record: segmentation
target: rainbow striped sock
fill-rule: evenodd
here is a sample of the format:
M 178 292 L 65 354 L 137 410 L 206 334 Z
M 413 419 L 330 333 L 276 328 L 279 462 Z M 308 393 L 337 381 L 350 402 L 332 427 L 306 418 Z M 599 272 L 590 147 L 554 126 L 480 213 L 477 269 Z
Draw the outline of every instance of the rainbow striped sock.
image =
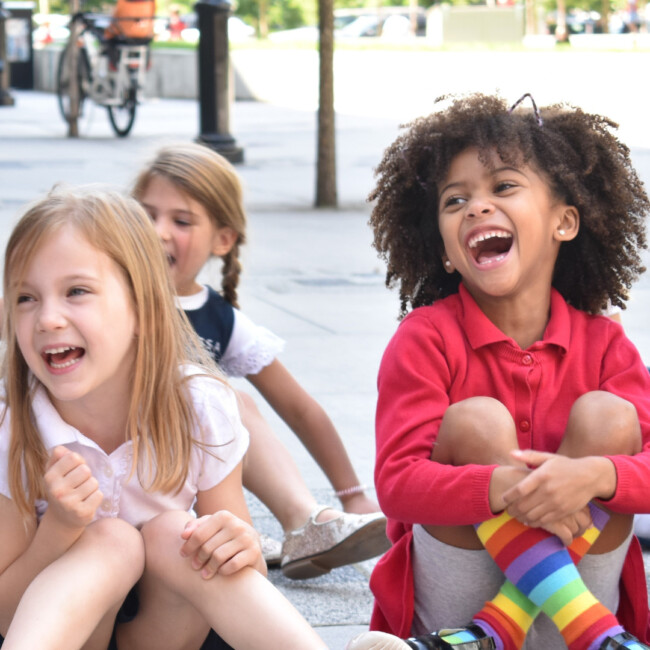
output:
M 497 650 L 516 650 L 522 647 L 529 629 L 541 609 L 513 585 L 510 581 L 506 580 L 496 597 L 492 601 L 488 601 L 480 612 L 476 614 L 472 622 L 494 639 Z M 609 519 L 609 515 L 595 506 L 591 505 L 593 525 L 583 535 L 575 539 L 568 548 L 569 553 L 574 564 L 578 564 L 596 540 Z M 451 645 L 467 642 L 467 632 L 462 635 L 456 633 L 447 635 L 440 633 L 441 637 Z
M 543 530 L 525 526 L 505 512 L 500 515 L 477 526 L 476 530 L 481 541 L 509 581 L 536 606 L 546 613 L 556 624 L 570 650 L 597 650 L 606 637 L 623 631 L 615 616 L 600 603 L 586 587 L 574 564 L 574 559 L 579 559 L 595 540 L 607 521 L 608 515 L 595 506 L 591 506 L 594 525 L 583 537 L 581 542 L 572 544 L 571 550 L 567 549 L 557 537 Z M 487 612 L 486 622 L 507 636 L 502 640 L 504 648 L 519 647 L 515 628 L 519 626 L 525 635 L 535 610 L 518 599 L 511 599 L 514 593 L 511 589 L 508 595 L 499 594 Z M 494 611 L 508 612 L 509 623 L 502 626 L 502 619 L 492 619 Z M 481 617 L 476 622 L 483 627 Z M 485 609 L 478 616 L 483 617 Z M 513 633 L 517 638 L 509 638 Z
M 492 601 L 487 602 L 484 608 L 475 617 L 473 622 L 483 628 L 488 624 L 492 629 L 497 631 L 498 638 L 497 647 L 504 650 L 515 650 L 522 647 L 526 636 L 529 629 L 541 609 L 513 585 L 510 581 L 506 580 L 499 593 Z M 574 564 L 578 564 L 596 540 L 609 519 L 609 515 L 595 506 L 590 504 L 593 524 L 583 535 L 575 539 L 568 548 L 569 553 Z

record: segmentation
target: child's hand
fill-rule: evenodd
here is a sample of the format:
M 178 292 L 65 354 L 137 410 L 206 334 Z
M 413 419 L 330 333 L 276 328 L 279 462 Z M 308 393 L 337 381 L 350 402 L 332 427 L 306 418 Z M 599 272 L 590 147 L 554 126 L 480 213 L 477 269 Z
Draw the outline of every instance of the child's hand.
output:
M 48 509 L 59 522 L 70 528 L 84 528 L 93 521 L 95 513 L 103 498 L 103 494 L 98 488 L 98 483 L 87 464 L 82 456 L 62 446 L 58 446 L 53 451 L 47 463 L 44 478 Z
M 565 546 L 569 546 L 575 539 L 583 535 L 586 530 L 592 525 L 591 511 L 587 505 L 580 511 L 568 516 L 561 521 L 553 522 L 542 527 L 546 531 L 557 536 Z
M 513 457 L 534 468 L 527 476 L 503 494 L 508 513 L 530 526 L 546 528 L 575 515 L 583 509 L 589 501 L 598 495 L 596 485 L 598 477 L 594 471 L 590 457 L 576 459 L 556 454 L 527 450 L 517 450 L 512 452 Z
M 222 510 L 212 515 L 207 515 L 187 523 L 181 537 L 186 541 L 181 548 L 181 555 L 190 558 L 192 568 L 200 572 L 203 579 L 209 579 L 218 573 L 222 575 L 231 575 L 247 566 L 258 569 L 263 562 L 259 536 L 253 527 L 228 511 Z

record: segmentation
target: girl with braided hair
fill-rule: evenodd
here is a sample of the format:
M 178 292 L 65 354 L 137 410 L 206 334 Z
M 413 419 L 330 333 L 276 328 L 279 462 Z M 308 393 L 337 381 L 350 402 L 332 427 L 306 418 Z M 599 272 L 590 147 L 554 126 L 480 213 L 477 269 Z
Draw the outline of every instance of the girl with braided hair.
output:
M 650 512 L 650 377 L 637 351 L 617 322 L 600 314 L 608 303 L 623 307 L 632 283 L 643 270 L 639 254 L 645 246 L 645 222 L 650 202 L 610 119 L 561 104 L 539 110 L 528 94 L 511 108 L 499 97 L 477 94 L 455 99 L 430 116 L 418 119 L 388 148 L 378 168 L 372 216 L 376 248 L 387 261 L 387 285 L 399 285 L 402 320 L 383 357 L 378 380 L 376 487 L 393 545 L 377 565 L 370 580 L 375 599 L 371 630 L 349 642 L 349 650 L 451 649 L 610 650 L 617 648 L 648 648 L 648 599 L 641 550 L 632 533 L 633 513 Z M 533 109 L 518 106 L 528 96 Z
M 276 357 L 284 344 L 277 336 L 253 323 L 237 309 L 237 286 L 241 270 L 238 251 L 245 242 L 246 222 L 240 181 L 232 165 L 217 153 L 199 144 L 180 144 L 163 148 L 137 178 L 132 192 L 150 214 L 167 254 L 178 305 L 182 308 L 214 359 L 229 376 L 246 377 L 303 442 L 330 480 L 345 512 L 317 504 L 289 453 L 272 431 L 249 395 L 239 392 L 242 420 L 252 437 L 244 463 L 243 484 L 265 503 L 282 524 L 285 534 L 281 550 L 273 552 L 272 539 L 262 539 L 268 564 L 280 562 L 285 575 L 296 580 L 328 573 L 333 568 L 365 560 L 383 553 L 389 547 L 385 531 L 386 521 L 377 504 L 365 495 L 336 429 L 324 410 L 298 383 Z M 197 275 L 212 256 L 221 257 L 223 279 L 220 293 L 197 282 Z

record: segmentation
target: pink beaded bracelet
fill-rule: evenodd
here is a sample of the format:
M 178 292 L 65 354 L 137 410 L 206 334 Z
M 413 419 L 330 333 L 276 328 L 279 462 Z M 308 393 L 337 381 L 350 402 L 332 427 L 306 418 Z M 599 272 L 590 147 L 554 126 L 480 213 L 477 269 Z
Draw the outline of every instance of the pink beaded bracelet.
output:
M 360 485 L 356 485 L 351 487 L 336 491 L 334 493 L 336 497 L 341 497 L 350 496 L 355 494 L 359 494 L 364 492 L 368 489 L 367 486 Z

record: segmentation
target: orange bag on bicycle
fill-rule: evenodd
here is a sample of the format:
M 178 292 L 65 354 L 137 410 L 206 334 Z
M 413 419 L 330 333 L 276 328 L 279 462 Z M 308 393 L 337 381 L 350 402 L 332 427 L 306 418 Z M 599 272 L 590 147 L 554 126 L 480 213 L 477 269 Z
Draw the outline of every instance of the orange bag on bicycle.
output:
M 105 31 L 105 38 L 150 40 L 154 37 L 153 21 L 155 13 L 155 0 L 118 0 L 113 12 L 111 24 Z

